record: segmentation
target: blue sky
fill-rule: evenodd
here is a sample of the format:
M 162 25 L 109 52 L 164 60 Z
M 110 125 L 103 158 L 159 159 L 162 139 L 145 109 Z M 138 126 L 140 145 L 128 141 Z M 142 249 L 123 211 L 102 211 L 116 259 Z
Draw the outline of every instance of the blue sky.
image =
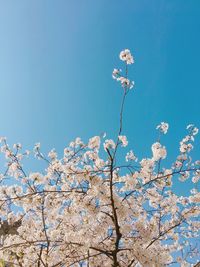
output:
M 187 124 L 193 123 L 200 127 L 199 91 L 200 31 L 199 0 L 130 0 L 103 0 L 99 1 L 89 0 L 62 0 L 6 1 L 0 0 L 0 94 L 1 98 L 0 113 L 0 135 L 7 136 L 9 143 L 20 142 L 27 148 L 31 148 L 35 142 L 40 141 L 45 151 L 55 147 L 59 152 L 75 137 L 80 136 L 86 141 L 89 137 L 106 132 L 108 137 L 114 138 L 118 127 L 119 109 L 122 92 L 121 87 L 111 78 L 112 68 L 124 66 L 119 59 L 119 52 L 125 48 L 129 48 L 135 57 L 135 63 L 130 69 L 130 78 L 134 80 L 136 85 L 134 90 L 130 93 L 126 103 L 123 133 L 128 136 L 130 146 L 140 157 L 150 156 L 150 145 L 157 139 L 155 128 L 162 120 L 170 123 L 169 134 L 162 139 L 169 151 L 169 161 L 173 160 L 178 152 L 178 142 L 186 133 L 185 128 Z M 196 147 L 193 153 L 194 158 L 200 158 L 200 138 L 197 138 Z

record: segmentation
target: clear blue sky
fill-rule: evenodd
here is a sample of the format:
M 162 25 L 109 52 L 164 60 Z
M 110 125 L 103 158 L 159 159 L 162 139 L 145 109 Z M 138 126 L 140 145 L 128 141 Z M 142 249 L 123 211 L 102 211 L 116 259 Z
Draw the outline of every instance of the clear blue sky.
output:
M 135 56 L 135 62 L 130 71 L 130 76 L 136 83 L 135 89 L 129 95 L 125 110 L 124 134 L 128 136 L 131 148 L 140 156 L 148 156 L 150 152 L 150 147 L 157 137 L 155 127 L 160 121 L 167 121 L 170 125 L 170 130 L 168 136 L 163 138 L 163 143 L 167 145 L 170 155 L 169 160 L 173 160 L 178 153 L 178 143 L 186 132 L 185 128 L 187 124 L 194 123 L 200 128 L 200 110 L 199 106 L 200 98 L 199 82 L 200 72 L 200 18 L 199 14 L 200 0 L 122 0 L 70 0 L 22 0 L 16 1 L 0 0 L 0 95 L 1 99 L 0 112 L 0 135 L 7 136 L 9 143 L 20 142 L 26 147 L 31 148 L 35 142 L 40 141 L 45 150 L 55 147 L 59 152 L 71 140 L 78 136 L 82 137 L 85 141 L 91 136 L 106 132 L 109 137 L 114 137 L 118 126 L 119 106 L 122 92 L 120 86 L 110 77 L 114 67 L 123 67 L 118 57 L 119 52 L 125 48 L 129 48 Z M 194 158 L 200 158 L 200 142 L 198 138 L 194 152 Z

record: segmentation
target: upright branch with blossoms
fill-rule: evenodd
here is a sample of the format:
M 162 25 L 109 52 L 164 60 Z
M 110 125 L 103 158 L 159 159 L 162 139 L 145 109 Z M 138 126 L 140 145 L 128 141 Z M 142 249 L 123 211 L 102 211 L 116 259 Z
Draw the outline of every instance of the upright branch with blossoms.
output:
M 162 135 L 167 133 L 169 125 L 163 122 L 157 127 L 159 138 L 152 146 L 152 157 L 138 160 L 133 150 L 127 151 L 124 164 L 119 164 L 118 155 L 121 149 L 127 147 L 128 143 L 126 136 L 122 135 L 124 106 L 126 97 L 134 83 L 128 79 L 128 66 L 135 62 L 129 50 L 126 49 L 120 53 L 120 58 L 125 64 L 125 74 L 119 69 L 114 69 L 113 78 L 121 83 L 123 93 L 120 114 L 119 128 L 116 141 L 98 136 L 91 137 L 86 144 L 78 137 L 64 149 L 63 157 L 59 159 L 55 150 L 50 151 L 47 156 L 42 153 L 40 144 L 36 144 L 33 151 L 36 158 L 43 161 L 46 165 L 42 172 L 33 171 L 28 174 L 22 160 L 30 155 L 28 151 L 23 152 L 21 144 L 16 144 L 12 149 L 8 144 L 5 138 L 1 138 L 1 151 L 5 156 L 6 166 L 1 175 L 0 200 L 0 216 L 1 220 L 0 233 L 1 238 L 0 249 L 0 257 L 4 265 L 10 266 L 33 267 L 122 267 L 142 266 L 151 267 L 174 266 L 197 266 L 199 254 L 198 240 L 199 234 L 200 194 L 197 189 L 200 177 L 200 161 L 192 161 L 190 154 L 193 147 L 194 138 L 199 130 L 193 125 L 187 126 L 188 134 L 181 140 L 179 154 L 169 169 L 164 167 L 164 160 L 167 155 L 166 147 L 160 143 Z M 177 183 L 177 178 L 182 182 L 189 179 L 193 185 L 188 196 L 179 196 L 173 192 L 173 183 Z

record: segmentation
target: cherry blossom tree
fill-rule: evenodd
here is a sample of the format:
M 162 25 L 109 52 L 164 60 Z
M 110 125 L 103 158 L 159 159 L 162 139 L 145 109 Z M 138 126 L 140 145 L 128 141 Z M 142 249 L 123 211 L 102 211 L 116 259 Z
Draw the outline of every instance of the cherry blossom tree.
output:
M 12 148 L 8 144 L 6 138 L 1 138 L 1 151 L 4 155 L 6 167 L 0 177 L 0 216 L 1 220 L 0 233 L 1 240 L 0 247 L 1 266 L 42 267 L 122 267 L 143 266 L 151 267 L 174 266 L 198 266 L 199 248 L 198 240 L 199 234 L 200 194 L 197 189 L 200 176 L 200 160 L 193 161 L 191 157 L 194 139 L 199 130 L 193 125 L 188 125 L 187 129 L 188 133 L 180 142 L 180 149 L 172 165 L 166 169 L 163 165 L 168 152 L 161 142 L 162 136 L 167 134 L 169 125 L 163 121 L 157 127 L 158 139 L 152 146 L 152 158 L 137 159 L 134 150 L 126 150 L 129 142 L 123 132 L 123 117 L 126 98 L 134 86 L 134 82 L 129 79 L 128 74 L 129 67 L 135 62 L 130 50 L 126 49 L 120 53 L 120 59 L 124 62 L 125 70 L 115 69 L 111 76 L 120 83 L 123 92 L 119 121 L 119 129 L 116 135 L 116 140 L 108 139 L 104 136 L 94 136 L 84 143 L 79 137 L 70 143 L 68 147 L 64 148 L 63 157 L 59 159 L 55 150 L 51 150 L 46 156 L 43 152 L 38 142 L 34 147 L 33 152 L 24 151 L 21 144 L 15 144 Z M 32 154 L 39 160 L 45 161 L 45 169 L 40 172 L 27 172 L 24 164 L 24 158 L 30 158 Z M 180 196 L 174 193 L 173 185 L 178 179 L 183 183 L 190 178 L 192 186 L 188 191 L 188 196 Z M 123 164 L 119 156 L 123 148 L 126 154 Z

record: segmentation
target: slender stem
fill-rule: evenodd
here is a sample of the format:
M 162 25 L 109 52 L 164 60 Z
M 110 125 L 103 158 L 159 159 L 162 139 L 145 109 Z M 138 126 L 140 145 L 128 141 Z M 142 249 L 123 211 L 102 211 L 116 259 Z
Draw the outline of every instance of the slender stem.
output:
M 128 90 L 127 85 L 125 85 L 124 90 L 124 91 L 121 104 L 120 111 L 119 127 L 117 139 L 116 145 L 113 155 L 113 160 L 115 160 L 116 155 L 118 147 L 120 143 L 119 137 L 121 134 L 123 130 L 123 119 L 124 109 L 126 97 L 128 93 Z M 127 80 L 128 74 L 128 66 L 126 63 L 125 77 Z

